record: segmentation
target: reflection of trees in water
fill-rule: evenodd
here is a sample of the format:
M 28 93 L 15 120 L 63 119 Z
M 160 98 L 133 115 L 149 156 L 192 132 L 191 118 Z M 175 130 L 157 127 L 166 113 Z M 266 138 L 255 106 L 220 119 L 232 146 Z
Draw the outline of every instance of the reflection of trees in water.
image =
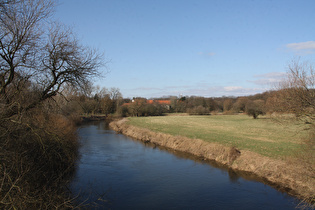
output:
M 80 125 L 86 126 L 91 125 L 96 126 L 98 130 L 110 130 L 109 127 L 109 123 L 113 120 L 111 119 L 107 119 L 103 116 L 96 116 L 92 117 L 89 117 L 83 118 L 83 120 Z
M 231 169 L 229 169 L 228 172 L 229 178 L 232 183 L 238 183 L 238 181 L 240 177 L 236 172 Z

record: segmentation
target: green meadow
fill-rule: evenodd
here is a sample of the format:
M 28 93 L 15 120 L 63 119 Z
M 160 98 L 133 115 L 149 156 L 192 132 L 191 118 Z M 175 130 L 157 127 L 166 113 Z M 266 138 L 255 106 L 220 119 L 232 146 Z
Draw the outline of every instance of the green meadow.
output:
M 289 118 L 269 117 L 262 117 L 255 119 L 246 115 L 218 115 L 196 116 L 178 116 L 143 117 L 129 117 L 129 124 L 132 125 L 149 129 L 156 132 L 160 132 L 177 136 L 183 136 L 195 139 L 201 139 L 208 142 L 214 142 L 228 146 L 234 146 L 239 149 L 248 150 L 273 158 L 295 157 L 300 152 L 302 143 L 308 136 L 307 125 Z

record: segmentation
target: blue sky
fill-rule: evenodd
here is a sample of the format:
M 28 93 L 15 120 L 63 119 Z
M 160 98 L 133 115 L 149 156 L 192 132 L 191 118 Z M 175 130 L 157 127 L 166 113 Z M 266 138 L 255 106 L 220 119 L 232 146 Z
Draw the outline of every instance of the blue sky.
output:
M 105 55 L 105 61 L 111 61 L 101 71 L 109 71 L 104 78 L 95 79 L 94 85 L 107 88 L 114 87 L 119 88 L 124 97 L 152 97 L 188 95 L 211 97 L 249 95 L 266 91 L 272 88 L 272 84 L 280 79 L 286 71 L 286 67 L 291 60 L 297 57 L 312 62 L 315 57 L 315 0 L 310 0 L 59 0 L 55 15 L 55 19 L 71 26 L 79 39 L 83 44 L 97 49 Z

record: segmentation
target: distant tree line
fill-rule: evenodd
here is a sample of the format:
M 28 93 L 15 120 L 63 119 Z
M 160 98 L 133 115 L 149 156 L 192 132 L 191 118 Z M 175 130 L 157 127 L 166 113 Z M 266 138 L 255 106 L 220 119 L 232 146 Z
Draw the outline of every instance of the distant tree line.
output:
M 158 102 L 148 103 L 148 100 L 144 98 L 133 98 L 135 99 L 131 100 L 127 103 L 123 104 L 119 107 L 117 115 L 125 117 L 128 116 L 138 116 L 136 117 L 145 116 L 159 116 L 164 114 L 165 113 L 169 112 L 169 106 L 167 105 L 159 104 Z
M 274 94 L 274 91 L 264 92 L 266 93 L 257 94 L 252 96 L 234 97 L 223 97 L 211 98 L 196 96 L 190 96 L 180 97 L 172 96 L 172 97 L 153 99 L 157 101 L 160 100 L 169 101 L 171 105 L 167 105 L 156 103 L 147 103 L 147 98 L 122 99 L 117 108 L 117 115 L 125 117 L 126 116 L 155 116 L 162 115 L 165 113 L 187 113 L 191 115 L 205 115 L 221 113 L 222 114 L 228 114 L 245 113 L 252 116 L 256 119 L 259 115 L 263 115 L 267 113 L 265 112 L 272 111 L 272 106 L 267 105 L 269 104 L 268 98 Z

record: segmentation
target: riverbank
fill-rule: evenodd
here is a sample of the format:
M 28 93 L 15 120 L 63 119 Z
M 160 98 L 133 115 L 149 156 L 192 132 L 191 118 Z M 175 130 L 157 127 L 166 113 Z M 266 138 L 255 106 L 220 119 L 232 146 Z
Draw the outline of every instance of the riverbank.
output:
M 240 171 L 250 173 L 262 178 L 269 184 L 281 191 L 285 191 L 289 194 L 297 197 L 301 199 L 306 199 L 314 196 L 315 190 L 315 181 L 312 172 L 307 170 L 304 166 L 292 160 L 288 161 L 267 157 L 247 150 L 243 150 L 233 147 L 224 146 L 220 144 L 211 142 L 205 142 L 204 140 L 187 138 L 179 135 L 175 136 L 159 132 L 154 132 L 148 129 L 132 126 L 127 124 L 128 119 L 124 119 L 117 121 L 110 122 L 110 127 L 114 130 L 127 136 L 146 142 L 150 142 L 154 144 L 170 148 L 175 150 L 189 153 L 203 158 L 209 160 L 214 160 L 219 163 L 227 166 L 236 171 Z

